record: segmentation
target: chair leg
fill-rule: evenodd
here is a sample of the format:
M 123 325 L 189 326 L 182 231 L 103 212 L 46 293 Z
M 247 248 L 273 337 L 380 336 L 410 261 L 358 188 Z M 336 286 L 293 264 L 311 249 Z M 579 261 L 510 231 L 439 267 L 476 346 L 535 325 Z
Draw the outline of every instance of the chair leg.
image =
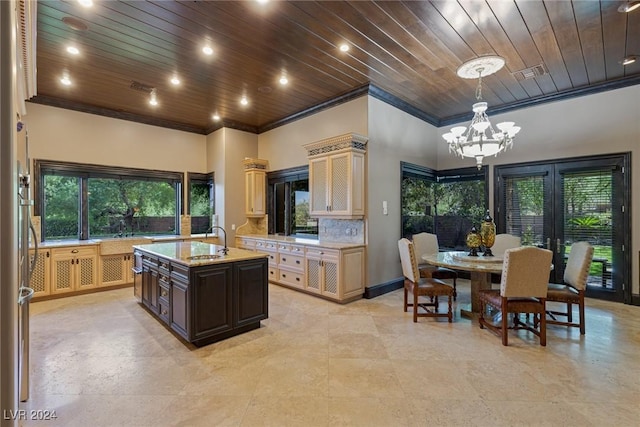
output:
M 486 310 L 486 307 L 484 301 L 481 299 L 479 299 L 479 325 L 480 329 L 484 329 L 484 314 Z
M 567 321 L 568 323 L 572 323 L 572 305 L 571 303 L 567 303 Z
M 408 308 L 408 290 L 405 284 L 404 291 L 404 312 L 407 312 Z
M 457 299 L 457 291 L 456 287 L 457 285 L 456 280 L 457 280 L 454 276 L 453 281 L 453 290 L 454 288 L 453 295 L 453 300 L 456 301 Z
M 579 325 L 581 335 L 585 335 L 585 316 L 584 297 L 584 293 L 581 293 L 580 297 L 579 306 L 579 317 L 580 327 Z
M 450 294 L 448 297 L 448 322 L 451 323 L 452 323 L 452 297 Z
M 501 318 L 502 326 L 502 344 L 505 346 L 509 345 L 508 344 L 508 316 L 507 303 L 506 298 L 503 298 L 502 305 L 502 320 Z
M 413 299 L 413 322 L 416 323 L 417 323 L 418 308 L 418 295 L 414 288 Z
M 540 319 L 540 331 L 539 329 L 540 335 L 540 345 L 542 346 L 546 346 L 546 324 L 545 305 L 543 302 L 543 309 L 541 313 L 539 313 Z

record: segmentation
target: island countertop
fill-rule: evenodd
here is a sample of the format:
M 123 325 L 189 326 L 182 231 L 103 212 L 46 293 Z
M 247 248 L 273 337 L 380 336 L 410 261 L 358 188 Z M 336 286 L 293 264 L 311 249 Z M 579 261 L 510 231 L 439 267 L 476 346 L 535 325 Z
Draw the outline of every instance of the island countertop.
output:
M 213 264 L 219 264 L 254 259 L 264 258 L 269 255 L 263 253 L 228 247 L 228 254 L 224 255 L 220 251 L 224 246 L 198 242 L 168 242 L 166 243 L 158 243 L 139 245 L 134 245 L 133 248 L 191 267 Z M 207 256 L 213 256 L 209 259 Z

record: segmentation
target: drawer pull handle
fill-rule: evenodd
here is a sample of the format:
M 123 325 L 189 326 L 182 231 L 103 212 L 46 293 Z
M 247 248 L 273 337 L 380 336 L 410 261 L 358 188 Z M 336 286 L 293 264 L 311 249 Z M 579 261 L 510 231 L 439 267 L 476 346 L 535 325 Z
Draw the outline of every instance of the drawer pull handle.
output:
M 300 264 L 300 260 L 296 260 L 296 264 Z
M 79 252 L 79 250 L 78 249 L 74 249 L 70 252 L 73 253 L 74 253 L 74 254 Z
M 286 262 L 286 258 L 282 257 L 284 258 L 282 258 L 283 262 Z
M 165 297 L 166 296 L 169 294 L 164 290 L 161 292 L 161 296 Z
M 300 278 L 298 277 L 296 277 L 296 281 L 300 281 Z
M 285 278 L 286 278 L 286 274 L 282 274 L 282 277 Z
M 167 310 L 163 310 L 162 313 L 162 314 L 166 316 L 168 314 Z

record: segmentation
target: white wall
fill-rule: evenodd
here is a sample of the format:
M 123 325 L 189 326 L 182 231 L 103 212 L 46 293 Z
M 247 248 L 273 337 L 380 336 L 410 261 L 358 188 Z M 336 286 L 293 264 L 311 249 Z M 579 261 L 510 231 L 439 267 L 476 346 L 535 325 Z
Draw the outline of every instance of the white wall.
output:
M 367 97 L 363 96 L 356 99 L 263 133 L 258 136 L 258 158 L 269 160 L 269 172 L 308 164 L 307 153 L 303 146 L 305 144 L 347 133 L 354 132 L 363 135 L 367 135 Z
M 631 220 L 632 224 L 631 248 L 632 270 L 632 292 L 636 294 L 640 293 L 638 255 L 640 247 L 640 196 L 638 190 L 640 186 L 640 84 L 620 89 L 545 104 L 495 116 L 491 115 L 491 105 L 488 110 L 489 119 L 495 124 L 506 120 L 515 121 L 522 129 L 514 141 L 513 149 L 501 154 L 496 158 L 486 158 L 484 164 L 490 165 L 490 189 L 493 189 L 493 165 L 565 158 L 590 155 L 631 152 L 632 194 Z M 439 129 L 436 138 L 438 145 L 438 169 L 447 169 L 475 165 L 475 159 L 460 159 L 448 153 L 446 144 L 440 135 L 448 131 L 449 127 Z M 493 210 L 493 191 L 490 190 L 490 205 Z
M 367 285 L 375 285 L 393 280 L 402 276 L 397 243 L 401 233 L 400 166 L 401 161 L 417 164 L 435 169 L 437 165 L 436 128 L 373 97 L 368 97 L 368 132 L 369 140 L 367 148 L 368 166 L 368 199 L 367 207 L 368 227 L 367 266 L 368 272 Z M 388 214 L 383 216 L 382 201 L 387 201 Z

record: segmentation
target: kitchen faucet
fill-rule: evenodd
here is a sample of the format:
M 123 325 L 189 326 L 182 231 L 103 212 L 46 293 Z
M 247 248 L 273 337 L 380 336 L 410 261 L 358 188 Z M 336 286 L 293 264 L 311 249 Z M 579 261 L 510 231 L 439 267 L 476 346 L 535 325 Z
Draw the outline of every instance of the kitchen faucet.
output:
M 205 233 L 205 240 L 207 239 L 208 235 L 209 232 L 214 230 L 215 229 L 220 229 L 223 233 L 224 242 L 224 246 L 223 249 L 218 250 L 221 252 L 225 255 L 227 255 L 229 250 L 227 246 L 226 233 L 226 232 L 223 227 L 217 226 L 210 226 Z

